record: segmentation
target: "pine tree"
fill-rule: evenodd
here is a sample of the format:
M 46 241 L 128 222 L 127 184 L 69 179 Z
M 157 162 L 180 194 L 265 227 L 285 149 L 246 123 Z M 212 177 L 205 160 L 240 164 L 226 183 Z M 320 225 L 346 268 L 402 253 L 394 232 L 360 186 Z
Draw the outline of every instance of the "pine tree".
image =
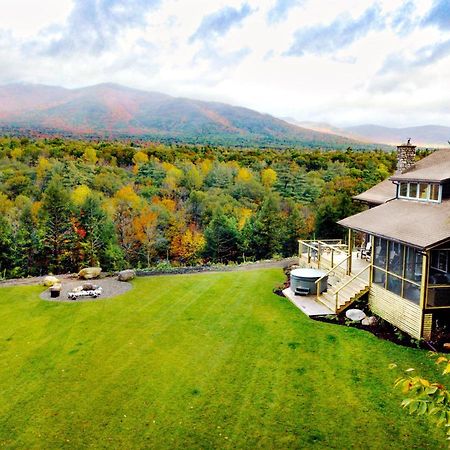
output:
M 44 232 L 44 237 L 43 241 L 48 257 L 48 268 L 51 272 L 60 273 L 74 269 L 75 263 L 72 252 L 72 245 L 75 239 L 75 235 L 71 219 L 72 206 L 69 193 L 62 184 L 59 176 L 53 177 L 46 190 L 43 197 L 42 208 L 42 220 Z

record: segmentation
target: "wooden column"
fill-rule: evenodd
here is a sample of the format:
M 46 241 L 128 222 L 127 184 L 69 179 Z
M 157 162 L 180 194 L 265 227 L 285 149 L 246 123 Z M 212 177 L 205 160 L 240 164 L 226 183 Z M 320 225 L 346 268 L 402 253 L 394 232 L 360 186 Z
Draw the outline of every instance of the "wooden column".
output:
M 373 278 L 373 267 L 375 250 L 374 247 L 374 235 L 370 235 L 371 249 L 370 260 L 370 264 L 371 266 L 369 270 L 369 284 L 370 288 L 372 286 Z
M 353 241 L 353 233 L 352 229 L 349 229 L 348 232 L 348 253 L 349 257 L 347 261 L 347 275 L 351 275 L 352 267 L 352 261 Z
M 432 314 L 425 314 L 425 310 L 427 302 L 428 287 L 429 259 L 430 252 L 428 250 L 422 257 L 422 275 L 421 280 L 420 301 L 419 305 L 422 310 L 421 325 L 421 337 L 427 340 L 431 339 L 432 329 Z

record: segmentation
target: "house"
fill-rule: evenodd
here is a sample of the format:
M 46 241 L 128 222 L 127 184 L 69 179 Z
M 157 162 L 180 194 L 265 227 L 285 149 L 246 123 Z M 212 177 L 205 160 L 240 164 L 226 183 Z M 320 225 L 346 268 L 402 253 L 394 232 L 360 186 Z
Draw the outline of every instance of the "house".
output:
M 429 339 L 439 326 L 449 322 L 450 310 L 450 149 L 438 150 L 418 162 L 415 161 L 416 147 L 409 142 L 398 147 L 398 160 L 396 174 L 354 198 L 370 206 L 367 210 L 337 222 L 349 230 L 349 243 L 355 233 L 363 233 L 370 242 L 371 254 L 369 263 L 368 300 L 373 312 L 415 338 Z

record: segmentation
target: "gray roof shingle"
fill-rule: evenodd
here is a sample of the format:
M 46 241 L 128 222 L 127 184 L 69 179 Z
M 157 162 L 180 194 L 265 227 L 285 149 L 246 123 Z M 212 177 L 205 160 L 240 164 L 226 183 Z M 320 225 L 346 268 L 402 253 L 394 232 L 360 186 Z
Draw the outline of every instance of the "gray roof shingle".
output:
M 446 200 L 441 203 L 429 203 L 417 201 L 396 199 L 344 219 L 338 222 L 342 226 L 380 236 L 421 248 L 429 248 L 450 239 L 450 200 Z

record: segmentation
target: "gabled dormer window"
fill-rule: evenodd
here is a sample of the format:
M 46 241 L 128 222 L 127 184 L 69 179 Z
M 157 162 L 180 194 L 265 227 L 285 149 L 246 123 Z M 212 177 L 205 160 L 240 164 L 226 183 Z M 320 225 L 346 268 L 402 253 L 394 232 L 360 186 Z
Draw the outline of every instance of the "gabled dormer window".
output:
M 441 197 L 441 188 L 439 184 L 435 183 L 428 183 L 406 182 L 400 182 L 398 190 L 398 197 L 423 201 L 435 202 L 439 202 Z

